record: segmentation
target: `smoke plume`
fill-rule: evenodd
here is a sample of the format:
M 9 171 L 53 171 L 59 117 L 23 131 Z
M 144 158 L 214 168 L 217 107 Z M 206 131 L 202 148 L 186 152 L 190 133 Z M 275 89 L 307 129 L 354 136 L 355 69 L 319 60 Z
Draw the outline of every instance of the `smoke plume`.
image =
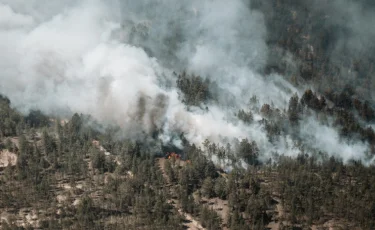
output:
M 260 103 L 270 103 L 282 109 L 286 108 L 290 97 L 297 89 L 277 75 L 262 76 L 261 72 L 267 61 L 268 48 L 265 41 L 268 32 L 262 14 L 253 10 L 243 0 L 185 1 L 159 0 L 155 1 L 76 0 L 62 1 L 55 0 L 41 1 L 0 0 L 0 78 L 0 91 L 9 97 L 14 105 L 23 112 L 36 108 L 48 114 L 68 115 L 74 112 L 90 114 L 99 121 L 117 124 L 122 127 L 124 137 L 138 139 L 159 131 L 160 140 L 167 141 L 175 134 L 183 133 L 190 142 L 200 145 L 206 138 L 215 142 L 237 138 L 248 138 L 257 142 L 265 158 L 276 152 L 283 154 L 296 155 L 296 150 L 285 142 L 292 143 L 289 136 L 282 141 L 270 143 L 262 126 L 256 122 L 250 125 L 236 121 L 232 109 L 246 108 L 251 95 L 256 95 Z M 208 109 L 194 108 L 187 109 L 181 100 L 173 71 L 179 72 L 185 70 L 215 81 L 223 92 L 217 92 L 220 102 L 207 104 Z M 322 135 L 331 136 L 329 140 L 315 135 L 307 138 L 309 146 L 320 148 L 332 155 L 338 155 L 346 159 L 353 157 L 356 152 L 364 153 L 363 144 L 342 145 L 335 130 L 327 126 L 321 127 L 310 122 L 306 127 L 316 133 L 323 129 Z M 235 104 L 228 103 L 225 91 L 235 97 Z

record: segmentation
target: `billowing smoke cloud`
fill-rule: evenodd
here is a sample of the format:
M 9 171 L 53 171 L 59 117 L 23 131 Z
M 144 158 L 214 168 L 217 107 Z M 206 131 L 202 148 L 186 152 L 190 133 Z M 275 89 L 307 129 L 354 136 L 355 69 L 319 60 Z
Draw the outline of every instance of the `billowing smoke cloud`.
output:
M 321 124 L 310 118 L 305 122 L 304 122 L 301 128 L 301 136 L 308 146 L 312 147 L 326 153 L 330 156 L 341 158 L 345 163 L 351 160 L 357 160 L 361 161 L 371 163 L 373 162 L 375 158 L 368 159 L 368 147 L 366 144 L 359 142 L 345 143 L 347 142 L 340 141 L 340 137 L 337 132 L 333 129 L 327 126 Z
M 84 1 L 22 1 L 0 0 L 0 56 L 1 76 L 0 91 L 10 97 L 14 105 L 25 112 L 32 108 L 37 108 L 49 114 L 68 114 L 75 112 L 90 114 L 101 122 L 112 122 L 122 127 L 124 136 L 130 138 L 144 138 L 144 134 L 151 134 L 160 130 L 159 138 L 167 142 L 175 133 L 183 133 L 191 143 L 201 144 L 205 138 L 217 142 L 225 138 L 248 138 L 257 141 L 262 152 L 267 156 L 274 152 L 284 153 L 294 155 L 296 150 L 286 143 L 291 142 L 290 138 L 271 144 L 260 124 L 245 125 L 241 122 L 230 122 L 233 118 L 233 110 L 227 111 L 226 97 L 219 98 L 219 104 L 210 104 L 208 111 L 197 108 L 188 110 L 180 100 L 172 72 L 185 69 L 216 81 L 224 91 L 230 92 L 235 98 L 236 103 L 230 107 L 244 108 L 252 95 L 257 95 L 261 103 L 271 102 L 278 107 L 285 108 L 289 98 L 296 89 L 277 75 L 264 77 L 259 73 L 266 63 L 267 49 L 265 42 L 266 30 L 261 13 L 250 10 L 243 0 L 234 0 L 229 3 L 223 0 L 207 1 L 171 1 L 167 0 L 151 1 L 106 1 L 102 0 Z M 357 151 L 364 151 L 355 145 L 346 145 L 350 157 Z M 312 138 L 310 145 L 320 148 L 319 138 Z M 328 136 L 337 134 L 332 128 L 324 127 Z M 333 138 L 334 146 L 340 146 L 339 138 Z M 328 149 L 324 149 L 331 154 L 335 154 Z
M 92 1 L 78 2 L 73 1 L 69 4 L 52 4 L 52 9 L 63 9 L 52 16 L 39 17 L 35 16 L 40 12 L 37 4 L 22 8 L 17 2 L 1 5 L 1 10 L 6 12 L 7 18 L 3 19 L 1 30 L 2 38 L 2 50 L 6 51 L 1 60 L 3 66 L 1 91 L 10 96 L 17 107 L 26 111 L 31 108 L 38 108 L 48 113 L 59 113 L 69 111 L 87 113 L 102 121 L 114 121 L 126 130 L 126 136 L 135 138 L 144 132 L 149 133 L 164 127 L 165 133 L 177 131 L 186 133 L 190 140 L 197 143 L 201 142 L 206 137 L 215 139 L 222 133 L 230 137 L 247 136 L 245 130 L 225 122 L 223 112 L 213 107 L 208 114 L 188 112 L 179 100 L 175 89 L 166 89 L 159 83 L 162 78 L 168 78 L 173 81 L 171 72 L 160 65 L 157 59 L 149 56 L 142 48 L 131 45 L 113 36 L 116 32 L 128 33 L 120 28 L 127 20 L 120 20 L 119 14 L 114 13 L 117 8 L 105 1 Z M 132 6 L 124 5 L 121 15 L 131 15 Z M 200 59 L 199 55 L 195 55 L 191 60 Z M 154 49 L 158 44 L 155 38 Z M 168 36 L 166 30 L 162 36 Z M 235 13 L 237 6 L 231 10 Z M 164 6 L 171 5 L 160 2 Z M 159 29 L 167 25 L 159 25 Z M 209 68 L 201 68 L 204 72 Z

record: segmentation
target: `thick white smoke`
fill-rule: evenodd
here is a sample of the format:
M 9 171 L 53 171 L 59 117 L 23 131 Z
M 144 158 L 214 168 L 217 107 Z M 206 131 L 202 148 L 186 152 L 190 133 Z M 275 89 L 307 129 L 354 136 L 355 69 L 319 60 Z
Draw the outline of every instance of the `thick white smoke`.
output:
M 231 137 L 246 136 L 246 131 L 227 123 L 222 112 L 212 107 L 212 113 L 206 114 L 188 112 L 179 100 L 175 89 L 166 90 L 158 84 L 158 78 L 165 77 L 172 77 L 170 71 L 160 66 L 157 60 L 148 56 L 142 48 L 122 43 L 112 37 L 112 32 L 120 28 L 120 24 L 111 14 L 113 8 L 100 1 L 87 1 L 83 3 L 75 3 L 70 6 L 65 6 L 62 11 L 51 17 L 39 22 L 26 10 L 22 13 L 5 4 L 0 4 L 0 10 L 6 12 L 6 18 L 1 18 L 1 47 L 5 54 L 1 56 L 1 62 L 3 66 L 1 91 L 10 97 L 14 104 L 25 112 L 31 108 L 37 108 L 48 113 L 55 113 L 69 111 L 91 114 L 98 120 L 115 122 L 124 128 L 126 136 L 136 138 L 143 132 L 149 133 L 156 129 L 166 127 L 165 133 L 176 131 L 186 133 L 187 137 L 195 143 L 200 143 L 207 137 L 217 141 L 220 134 Z
M 340 140 L 340 136 L 335 130 L 330 127 L 323 125 L 310 118 L 302 124 L 301 131 L 301 136 L 305 141 L 307 145 L 314 148 L 326 153 L 330 156 L 340 158 L 346 163 L 350 160 L 363 160 L 364 163 L 368 162 L 372 163 L 375 158 L 366 160 L 369 157 L 365 155 L 368 151 L 368 146 L 365 144 L 360 142 L 346 143 Z
M 263 153 L 267 155 L 276 152 L 294 155 L 297 151 L 285 143 L 291 139 L 274 144 L 269 143 L 266 134 L 258 123 L 248 126 L 241 123 L 234 124 L 228 121 L 228 112 L 219 105 L 209 105 L 209 112 L 198 109 L 189 112 L 179 99 L 172 71 L 184 68 L 215 80 L 221 88 L 231 93 L 235 97 L 238 108 L 243 108 L 252 95 L 257 95 L 261 103 L 272 102 L 278 107 L 285 108 L 289 97 L 297 90 L 278 76 L 261 77 L 258 71 L 266 63 L 267 49 L 265 42 L 266 30 L 261 14 L 251 11 L 242 0 L 192 1 L 107 1 L 103 0 L 69 1 L 22 1 L 0 0 L 0 79 L 0 91 L 9 97 L 14 105 L 25 112 L 32 108 L 37 108 L 49 114 L 68 114 L 72 112 L 90 114 L 102 122 L 114 122 L 123 128 L 125 137 L 134 138 L 141 138 L 143 133 L 149 134 L 157 130 L 164 130 L 161 139 L 168 140 L 172 134 L 183 132 L 188 140 L 199 145 L 207 138 L 213 141 L 219 141 L 223 138 L 248 138 L 257 141 Z M 349 145 L 345 147 L 351 157 L 355 151 L 364 151 L 356 146 Z M 319 138 L 310 138 L 311 145 L 320 148 Z M 326 135 L 337 135 L 333 129 L 326 127 Z M 340 146 L 339 138 L 332 138 L 333 146 Z M 165 80 L 172 82 L 172 87 L 167 87 L 162 84 Z M 225 102 L 226 98 L 222 97 L 220 102 Z M 327 151 L 333 154 L 342 150 L 337 151 Z

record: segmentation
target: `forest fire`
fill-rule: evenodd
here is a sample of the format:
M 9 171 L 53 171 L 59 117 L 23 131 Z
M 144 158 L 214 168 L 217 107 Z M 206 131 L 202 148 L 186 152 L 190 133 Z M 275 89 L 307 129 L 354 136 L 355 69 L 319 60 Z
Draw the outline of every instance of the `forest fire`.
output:
M 167 152 L 165 156 L 166 159 L 181 159 L 181 155 L 174 152 L 169 152 L 171 153 Z
M 0 0 L 0 229 L 227 229 L 375 229 L 375 42 L 375 0 L 237 0 L 185 1 L 163 0 L 112 1 L 104 0 L 85 1 L 69 0 Z
M 178 154 L 174 152 L 166 152 L 165 157 L 165 159 L 171 160 L 169 159 L 178 160 L 182 165 L 180 166 L 183 166 L 187 164 L 191 164 L 191 161 L 186 159 L 182 159 L 181 154 Z

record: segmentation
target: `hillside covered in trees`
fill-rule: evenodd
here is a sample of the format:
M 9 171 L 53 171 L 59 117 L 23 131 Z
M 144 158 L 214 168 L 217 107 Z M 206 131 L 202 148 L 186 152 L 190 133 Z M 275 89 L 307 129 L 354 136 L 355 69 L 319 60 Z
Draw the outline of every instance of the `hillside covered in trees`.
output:
M 165 158 L 163 151 L 172 149 L 166 145 L 158 152 L 152 151 L 146 143 L 114 138 L 115 129 L 108 128 L 103 132 L 99 132 L 87 125 L 90 117 L 76 114 L 71 119 L 62 121 L 47 117 L 38 111 L 32 111 L 29 115 L 25 116 L 10 108 L 9 99 L 1 97 L 1 126 L 3 131 L 1 140 L 1 216 L 3 229 L 180 229 L 188 228 L 195 229 L 290 229 L 325 229 L 331 227 L 339 229 L 370 229 L 374 228 L 375 202 L 375 166 L 365 166 L 359 162 L 352 162 L 345 164 L 341 161 L 320 153 L 310 156 L 302 152 L 296 157 L 279 156 L 276 160 L 265 162 L 258 161 L 259 151 L 255 142 L 244 139 L 236 146 L 222 146 L 206 141 L 201 149 L 184 141 L 178 158 Z M 245 168 L 239 165 L 241 158 L 247 164 Z M 222 171 L 226 167 L 231 167 L 230 171 Z
M 374 50 L 372 26 L 375 22 L 373 0 L 318 0 L 296 1 L 283 0 L 183 1 L 65 1 L 0 1 L 0 45 L 0 200 L 0 229 L 291 229 L 375 229 L 375 155 Z

